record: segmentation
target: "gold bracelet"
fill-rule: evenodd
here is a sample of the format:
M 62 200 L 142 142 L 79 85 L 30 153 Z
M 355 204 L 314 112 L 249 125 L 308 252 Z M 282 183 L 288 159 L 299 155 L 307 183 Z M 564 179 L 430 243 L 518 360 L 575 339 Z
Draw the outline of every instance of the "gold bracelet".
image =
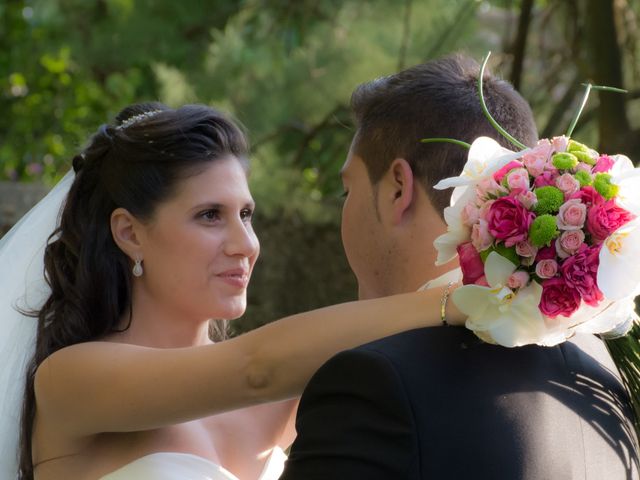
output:
M 441 319 L 443 327 L 449 325 L 446 319 L 446 306 L 450 291 L 451 288 L 455 282 L 449 282 L 441 298 L 440 309 Z

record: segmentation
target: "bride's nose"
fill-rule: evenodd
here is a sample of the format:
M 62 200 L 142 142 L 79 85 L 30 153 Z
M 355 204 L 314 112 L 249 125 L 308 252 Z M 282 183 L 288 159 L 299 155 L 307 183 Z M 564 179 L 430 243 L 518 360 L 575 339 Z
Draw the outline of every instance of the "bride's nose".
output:
M 259 251 L 259 242 L 250 223 L 246 222 L 239 218 L 230 223 L 227 237 L 225 243 L 225 253 L 230 256 L 239 255 L 247 257 L 252 257 L 257 255 Z

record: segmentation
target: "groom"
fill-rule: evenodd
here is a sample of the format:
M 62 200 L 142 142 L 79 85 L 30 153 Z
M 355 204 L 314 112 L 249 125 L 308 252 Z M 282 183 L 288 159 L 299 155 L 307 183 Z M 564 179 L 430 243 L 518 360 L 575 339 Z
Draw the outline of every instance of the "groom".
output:
M 628 398 L 604 344 L 592 335 L 579 335 L 557 347 L 530 346 L 511 349 L 483 343 L 465 328 L 444 326 L 407 332 L 341 353 L 327 362 L 310 381 L 301 400 L 296 423 L 298 434 L 281 480 L 516 479 L 562 480 L 569 479 L 638 479 L 638 452 Z M 342 174 L 347 197 L 343 209 L 342 234 L 347 258 L 358 280 L 360 298 L 371 298 L 417 290 L 426 280 L 440 276 L 445 270 L 434 266 L 436 254 L 432 241 L 447 229 L 441 217 L 451 192 L 432 189 L 440 179 L 460 174 L 468 152 L 453 144 L 420 144 L 421 137 L 449 137 L 471 142 L 478 136 L 487 135 L 508 146 L 489 124 L 482 113 L 476 89 L 478 65 L 463 57 L 448 57 L 361 85 L 353 94 L 351 103 L 358 127 Z M 537 135 L 528 104 L 507 83 L 487 75 L 483 84 L 489 111 L 506 130 L 527 145 L 535 144 Z

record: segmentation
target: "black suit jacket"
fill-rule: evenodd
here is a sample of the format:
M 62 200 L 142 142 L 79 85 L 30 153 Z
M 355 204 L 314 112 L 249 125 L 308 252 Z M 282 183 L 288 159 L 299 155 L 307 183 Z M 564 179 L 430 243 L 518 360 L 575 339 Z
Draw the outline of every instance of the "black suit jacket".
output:
M 638 450 L 628 398 L 615 367 L 602 341 L 591 335 L 579 335 L 557 347 L 530 346 L 510 349 L 481 342 L 467 329 L 456 327 L 419 329 L 393 336 L 339 354 L 327 362 L 310 381 L 301 399 L 296 424 L 298 434 L 281 480 L 348 479 L 360 480 L 397 479 L 527 479 L 546 480 L 583 479 L 598 480 L 639 479 Z

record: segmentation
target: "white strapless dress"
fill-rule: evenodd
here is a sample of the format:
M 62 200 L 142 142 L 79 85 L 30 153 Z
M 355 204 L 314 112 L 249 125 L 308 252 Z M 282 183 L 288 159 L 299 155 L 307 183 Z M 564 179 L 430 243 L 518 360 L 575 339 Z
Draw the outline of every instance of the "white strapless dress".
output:
M 224 468 L 205 458 L 191 454 L 171 452 L 160 452 L 144 456 L 104 476 L 100 480 L 238 480 L 238 478 Z M 278 480 L 284 468 L 284 464 L 287 458 L 282 449 L 276 447 L 270 455 L 258 480 Z

